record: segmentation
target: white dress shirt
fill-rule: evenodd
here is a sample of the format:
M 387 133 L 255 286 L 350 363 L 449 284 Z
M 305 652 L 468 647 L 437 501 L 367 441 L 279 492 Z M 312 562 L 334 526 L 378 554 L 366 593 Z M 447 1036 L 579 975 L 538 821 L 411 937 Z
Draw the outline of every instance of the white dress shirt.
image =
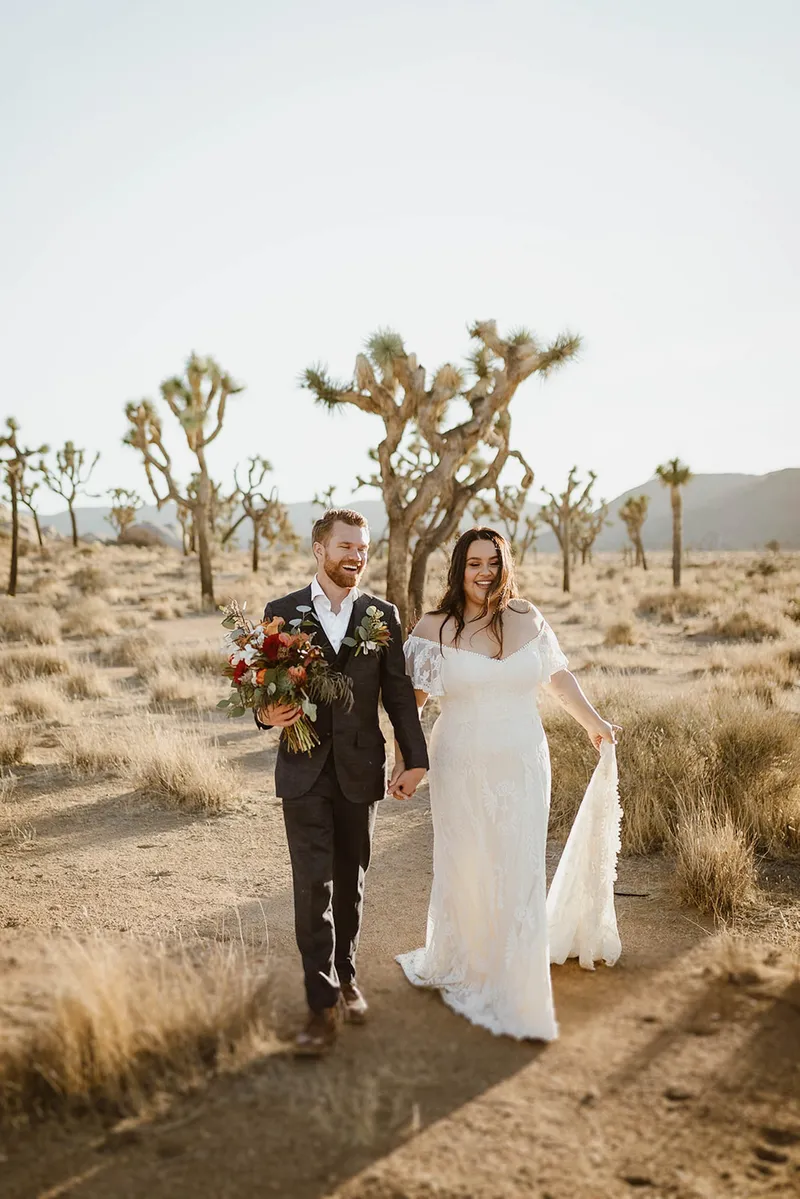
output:
M 333 613 L 330 600 L 322 588 L 316 575 L 311 584 L 311 596 L 313 606 L 325 633 L 334 650 L 338 654 L 347 631 L 354 604 L 360 593 L 357 587 L 351 589 L 343 600 L 339 613 Z

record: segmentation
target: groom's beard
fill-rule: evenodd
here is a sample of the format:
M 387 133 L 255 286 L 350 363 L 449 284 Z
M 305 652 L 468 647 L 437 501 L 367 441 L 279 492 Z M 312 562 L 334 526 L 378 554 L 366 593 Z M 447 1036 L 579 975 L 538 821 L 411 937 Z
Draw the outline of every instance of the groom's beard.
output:
M 345 561 L 334 563 L 326 556 L 323 563 L 323 569 L 330 580 L 338 586 L 349 589 L 357 586 L 365 568 L 360 562 L 349 562 Z M 344 569 L 345 565 L 356 566 L 356 571 L 348 571 Z

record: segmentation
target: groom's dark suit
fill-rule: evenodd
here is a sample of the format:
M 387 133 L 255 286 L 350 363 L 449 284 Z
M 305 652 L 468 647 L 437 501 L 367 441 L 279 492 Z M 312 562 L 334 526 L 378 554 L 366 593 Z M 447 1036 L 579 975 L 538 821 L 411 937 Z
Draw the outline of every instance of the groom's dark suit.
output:
M 344 643 L 336 654 L 314 612 L 310 586 L 267 604 L 264 618 L 282 617 L 288 625 L 300 616 L 329 663 L 352 680 L 354 703 L 349 712 L 342 705 L 318 705 L 315 727 L 321 743 L 308 754 L 289 752 L 280 742 L 275 775 L 277 795 L 281 798 L 293 873 L 296 937 L 303 961 L 308 1006 L 316 1011 L 336 1004 L 341 983 L 353 982 L 363 900 L 364 878 L 369 862 L 377 802 L 384 797 L 386 785 L 385 747 L 378 716 L 379 699 L 389 715 L 407 769 L 428 767 L 428 757 L 411 681 L 406 675 L 398 610 L 386 601 L 363 593 L 355 600 L 347 632 L 349 639 L 371 605 L 380 610 L 391 635 L 390 645 L 382 651 L 358 654 Z

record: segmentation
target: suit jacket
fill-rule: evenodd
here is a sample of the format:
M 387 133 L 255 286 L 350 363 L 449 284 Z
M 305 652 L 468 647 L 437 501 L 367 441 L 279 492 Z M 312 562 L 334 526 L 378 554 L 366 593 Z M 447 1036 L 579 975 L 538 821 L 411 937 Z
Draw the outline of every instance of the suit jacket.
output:
M 383 651 L 356 655 L 354 647 L 343 646 L 336 654 L 313 610 L 310 585 L 267 604 L 264 618 L 283 617 L 288 627 L 291 620 L 304 616 L 315 620 L 314 640 L 332 667 L 352 679 L 354 703 L 349 712 L 341 705 L 319 705 L 314 726 L 321 743 L 308 754 L 288 752 L 282 740 L 279 746 L 275 776 L 277 796 L 289 800 L 310 792 L 332 752 L 339 786 L 349 801 L 371 803 L 384 798 L 386 783 L 385 739 L 379 725 L 378 704 L 382 700 L 400 746 L 406 768 L 429 768 L 428 756 L 411 681 L 406 674 L 402 631 L 396 606 L 363 592 L 354 603 L 346 636 L 350 638 L 371 605 L 380 609 L 392 639 Z M 311 614 L 297 611 L 301 607 L 311 608 Z M 258 728 L 270 727 L 257 720 Z

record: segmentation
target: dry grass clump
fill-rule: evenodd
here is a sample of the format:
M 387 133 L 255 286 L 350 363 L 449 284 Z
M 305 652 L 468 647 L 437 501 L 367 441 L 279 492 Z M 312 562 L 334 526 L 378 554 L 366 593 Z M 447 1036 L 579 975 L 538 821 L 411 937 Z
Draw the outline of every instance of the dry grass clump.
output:
M 131 766 L 130 778 L 133 786 L 146 797 L 151 798 L 161 805 L 189 812 L 217 813 L 232 808 L 242 795 L 242 784 L 236 771 L 220 758 L 219 749 L 214 745 L 210 745 L 195 732 L 159 729 L 138 742 Z
M 0 682 L 11 685 L 36 678 L 67 674 L 71 666 L 70 660 L 63 651 L 36 647 L 23 650 L 7 651 L 0 653 Z
M 635 646 L 637 643 L 633 625 L 627 621 L 622 621 L 613 624 L 607 628 L 603 641 L 604 646 L 610 648 L 621 646 Z
M 133 667 L 141 677 L 148 677 L 162 665 L 165 654 L 163 637 L 154 630 L 149 630 L 123 635 L 104 652 L 104 657 L 109 665 L 121 667 Z
M 71 772 L 79 776 L 90 776 L 107 773 L 117 773 L 129 766 L 140 729 L 127 722 L 120 721 L 117 727 L 105 725 L 84 724 L 70 731 L 69 736 L 61 736 L 62 761 Z
M 675 857 L 675 886 L 679 900 L 711 914 L 717 919 L 726 919 L 736 915 L 754 902 L 756 895 L 756 872 L 753 846 L 742 829 L 737 826 L 729 813 L 716 811 L 713 804 L 688 810 L 678 823 L 673 846 Z
M 0 767 L 9 767 L 23 763 L 32 740 L 32 730 L 20 723 L 4 719 L 0 724 Z
M 148 618 L 146 613 L 138 611 L 126 611 L 117 614 L 118 623 L 121 628 L 128 629 L 140 629 L 145 627 L 148 623 Z
M 18 777 L 12 773 L 3 771 L 0 775 L 0 804 L 12 801 L 16 796 L 18 788 Z
M 70 717 L 70 708 L 63 694 L 50 683 L 40 680 L 34 680 L 20 685 L 11 692 L 9 702 L 15 714 L 25 719 L 62 723 L 66 723 Z
M 672 590 L 661 592 L 649 592 L 640 596 L 636 608 L 637 615 L 658 619 L 662 623 L 674 623 L 678 617 L 694 617 L 707 614 L 712 606 L 712 599 L 702 591 Z
M 83 595 L 97 595 L 109 589 L 112 585 L 114 580 L 107 572 L 97 565 L 88 564 L 81 567 L 70 576 L 69 583 Z
M 71 699 L 95 699 L 106 698 L 112 694 L 112 689 L 108 680 L 99 669 L 87 662 L 79 662 L 74 665 L 71 672 L 63 681 L 62 685 L 65 692 Z
M 70 605 L 64 612 L 63 625 L 66 634 L 79 637 L 108 636 L 118 633 L 118 623 L 106 600 L 99 596 L 93 595 Z
M 160 621 L 170 620 L 181 614 L 170 604 L 163 602 L 154 606 L 152 613 L 153 619 Z
M 201 706 L 205 695 L 205 688 L 202 682 L 193 676 L 186 677 L 169 670 L 159 670 L 149 678 L 149 688 L 152 701 L 157 704 L 177 704 Z
M 59 615 L 52 606 L 30 603 L 18 598 L 3 597 L 0 603 L 0 639 L 4 641 L 18 641 L 38 645 L 55 645 L 61 641 Z
M 49 947 L 42 991 L 28 1007 L 13 1036 L 0 1051 L 0 1113 L 39 1117 L 49 1110 L 94 1107 L 119 1114 L 135 1112 L 155 1091 L 196 1085 L 211 1073 L 240 1063 L 248 1052 L 264 1045 L 267 1034 L 265 975 L 240 946 L 217 946 L 196 961 L 184 950 L 170 952 L 163 944 L 115 943 L 97 938 L 87 943 L 69 942 Z
M 625 851 L 647 853 L 669 846 L 681 815 L 687 814 L 691 803 L 701 806 L 705 795 L 714 793 L 721 813 L 728 813 L 737 827 L 768 851 L 780 855 L 800 846 L 800 719 L 782 708 L 767 708 L 751 696 L 703 692 L 677 699 L 663 699 L 617 683 L 594 688 L 593 702 L 605 716 L 622 726 L 618 751 L 625 818 L 621 829 Z M 565 713 L 554 708 L 543 712 L 553 759 L 553 785 L 550 826 L 554 836 L 566 837 L 597 758 L 585 735 Z
M 712 635 L 720 638 L 734 640 L 747 640 L 757 643 L 769 639 L 774 639 L 780 636 L 780 628 L 747 609 L 740 609 L 725 617 L 716 617 L 707 630 Z
M 754 683 L 769 683 L 785 689 L 795 687 L 800 671 L 800 651 L 787 646 L 761 645 L 713 646 L 708 661 L 708 670 L 713 675 L 723 673 L 737 677 L 743 684 Z
M 206 646 L 176 649 L 171 656 L 171 668 L 182 675 L 193 673 L 197 675 L 210 675 L 219 676 L 224 660 L 221 650 Z

